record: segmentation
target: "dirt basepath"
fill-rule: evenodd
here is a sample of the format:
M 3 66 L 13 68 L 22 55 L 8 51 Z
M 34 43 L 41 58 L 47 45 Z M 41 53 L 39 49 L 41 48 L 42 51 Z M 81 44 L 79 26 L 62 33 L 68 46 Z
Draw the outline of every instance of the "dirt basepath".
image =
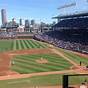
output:
M 86 71 L 83 71 L 79 69 L 74 69 L 76 70 L 69 70 L 59 71 L 45 72 L 36 73 L 26 74 L 17 74 L 4 76 L 0 76 L 0 80 L 14 79 L 21 78 L 25 78 L 37 76 L 42 76 L 49 75 L 58 74 L 71 73 L 86 73 Z
M 6 53 L 1 53 L 0 56 L 0 75 L 4 75 L 5 72 L 9 70 L 9 68 L 10 56 Z

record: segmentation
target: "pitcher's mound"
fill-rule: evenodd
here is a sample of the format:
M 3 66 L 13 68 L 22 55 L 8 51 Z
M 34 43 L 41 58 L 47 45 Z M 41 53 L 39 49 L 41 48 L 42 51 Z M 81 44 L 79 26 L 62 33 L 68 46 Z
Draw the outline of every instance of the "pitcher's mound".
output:
M 48 63 L 48 60 L 44 58 L 40 57 L 42 58 L 36 60 L 37 63 L 44 64 Z

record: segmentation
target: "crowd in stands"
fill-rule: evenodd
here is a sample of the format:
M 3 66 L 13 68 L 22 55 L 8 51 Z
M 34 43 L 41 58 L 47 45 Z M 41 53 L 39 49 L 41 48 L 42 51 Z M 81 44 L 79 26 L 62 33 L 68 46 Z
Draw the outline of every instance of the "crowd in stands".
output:
M 8 39 L 11 38 L 9 39 L 14 38 L 16 37 L 16 33 L 12 32 L 0 32 L 0 39 Z
M 1 33 L 0 31 L 0 39 L 10 39 L 23 38 L 31 38 L 35 35 L 33 33 L 27 32 L 21 32 L 23 33 L 15 32 L 6 32 L 2 31 Z
M 41 34 L 38 34 L 34 36 L 35 39 L 47 42 L 61 48 L 71 50 L 78 51 L 84 53 L 88 53 L 88 41 L 87 40 L 88 36 L 84 35 L 85 36 L 78 34 L 74 34 L 68 33 L 68 34 L 63 32 L 57 31 L 52 31 L 50 32 L 45 33 Z
M 53 27 L 57 27 L 61 28 L 62 27 L 72 28 L 76 27 L 74 28 L 79 28 L 84 29 L 82 28 L 86 29 L 88 26 L 88 17 L 83 17 L 85 18 L 74 18 L 73 20 L 73 18 L 61 20 Z M 85 24 L 86 24 L 86 25 L 85 26 Z

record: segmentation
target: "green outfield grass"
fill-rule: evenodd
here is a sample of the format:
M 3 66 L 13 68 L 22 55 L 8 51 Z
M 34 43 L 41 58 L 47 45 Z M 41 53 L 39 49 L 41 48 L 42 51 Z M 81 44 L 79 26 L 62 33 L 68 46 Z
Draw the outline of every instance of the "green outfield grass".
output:
M 28 73 L 41 72 L 56 71 L 64 70 L 68 69 L 72 66 L 69 62 L 65 60 L 61 57 L 55 54 L 43 54 L 39 55 L 37 54 L 35 55 L 23 55 L 19 56 L 19 55 L 13 58 L 12 61 L 13 63 L 13 60 L 15 64 L 11 66 L 11 69 L 17 72 L 22 73 Z M 43 58 L 47 60 L 49 62 L 45 64 L 40 64 L 35 61 L 39 59 L 40 59 Z
M 26 78 L 16 79 L 8 80 L 0 81 L 0 88 L 36 88 L 36 86 L 55 86 L 57 85 L 58 86 L 62 84 L 62 75 L 58 75 L 56 74 L 54 75 L 41 76 Z M 38 87 L 40 88 L 42 87 Z
M 63 53 L 64 53 L 64 55 L 70 59 L 78 64 L 80 64 L 80 60 L 82 63 L 82 65 L 88 65 L 88 58 L 86 57 L 78 56 L 76 53 L 75 55 L 72 51 L 61 49 L 57 49 L 60 51 Z
M 54 74 L 54 75 L 40 76 L 38 76 L 27 78 L 16 79 L 6 80 L 0 81 L 0 88 L 34 88 L 38 87 L 41 88 L 41 86 L 59 86 L 63 84 L 62 81 L 63 83 L 63 74 L 61 75 Z M 79 85 L 83 82 L 85 81 L 85 78 L 88 82 L 88 76 L 75 76 L 71 77 L 70 75 L 69 80 L 69 85 Z
M 12 50 L 13 46 L 13 40 L 0 40 L 0 52 L 11 50 Z
M 47 45 L 37 41 L 33 40 L 0 40 L 0 52 L 2 52 L 12 50 L 18 50 L 29 49 L 42 48 L 47 48 Z
M 68 83 L 71 85 L 75 85 L 76 84 L 77 85 L 82 83 L 85 82 L 85 79 L 88 84 L 88 75 L 85 76 L 70 76 L 68 77 L 69 81 Z

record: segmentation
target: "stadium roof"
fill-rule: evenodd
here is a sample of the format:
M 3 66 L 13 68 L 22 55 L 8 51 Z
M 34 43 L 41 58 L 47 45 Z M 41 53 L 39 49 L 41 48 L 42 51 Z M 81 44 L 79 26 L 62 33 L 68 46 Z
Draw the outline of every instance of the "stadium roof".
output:
M 77 13 L 69 15 L 58 15 L 57 17 L 53 17 L 53 19 L 61 19 L 70 18 L 79 17 L 83 17 L 88 16 L 88 12 L 84 12 L 86 13 Z

